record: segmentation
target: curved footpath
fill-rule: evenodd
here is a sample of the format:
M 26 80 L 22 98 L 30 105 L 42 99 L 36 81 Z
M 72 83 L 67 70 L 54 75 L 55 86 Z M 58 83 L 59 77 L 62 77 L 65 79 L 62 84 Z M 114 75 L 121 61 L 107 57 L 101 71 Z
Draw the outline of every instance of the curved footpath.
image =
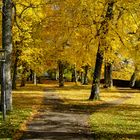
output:
M 27 124 L 27 129 L 20 140 L 94 140 L 94 133 L 90 132 L 90 127 L 89 129 L 88 121 L 90 114 L 81 108 L 81 109 L 74 106 L 65 104 L 62 100 L 60 100 L 55 91 L 47 90 L 46 95 L 45 101 L 46 109 L 40 110 L 36 116 L 34 116 L 33 120 Z M 122 102 L 127 99 L 132 97 L 131 96 L 127 94 L 125 98 L 102 104 L 100 109 L 107 108 L 111 106 L 109 105 L 118 105 L 122 103 Z

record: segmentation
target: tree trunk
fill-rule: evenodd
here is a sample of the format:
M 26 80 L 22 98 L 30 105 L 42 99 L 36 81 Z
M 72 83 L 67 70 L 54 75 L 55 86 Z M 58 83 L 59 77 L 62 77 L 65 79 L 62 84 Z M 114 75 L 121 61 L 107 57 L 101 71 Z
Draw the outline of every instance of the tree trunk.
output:
M 93 77 L 93 81 L 92 85 L 91 92 L 89 99 L 89 100 L 98 99 L 99 99 L 99 88 L 100 82 L 101 70 L 103 59 L 104 50 L 106 45 L 107 45 L 106 42 L 106 36 L 108 33 L 109 21 L 112 19 L 113 13 L 114 0 L 109 0 L 108 3 L 107 7 L 108 6 L 106 13 L 106 15 L 104 19 L 101 23 L 100 29 L 98 30 L 97 34 L 99 37 L 99 42 L 98 49 L 96 57 L 96 61 L 94 73 Z
M 42 84 L 41 80 L 41 76 L 40 76 L 38 77 L 37 78 L 37 82 L 38 84 Z
M 96 61 L 94 73 L 93 77 L 93 81 L 92 85 L 91 94 L 89 98 L 89 100 L 94 100 L 92 99 L 98 100 L 99 98 L 99 88 L 100 82 L 101 70 L 103 59 L 103 52 L 104 51 L 100 50 L 100 43 L 99 45 L 96 57 Z
M 5 76 L 6 84 L 6 107 L 7 111 L 11 111 L 12 109 L 12 88 L 11 71 L 11 64 L 12 48 L 12 1 L 10 0 L 3 0 L 2 18 L 2 48 L 6 50 L 6 59 L 5 68 L 5 72 L 6 78 Z
M 33 81 L 33 70 L 30 69 L 30 75 L 27 77 L 27 81 Z
M 16 85 L 17 71 L 17 67 L 19 58 L 17 57 L 19 57 L 19 53 L 17 49 L 16 54 L 15 58 L 16 56 L 15 61 L 13 68 L 13 74 L 12 85 L 12 89 L 16 89 Z
M 71 82 L 73 82 L 77 83 L 77 76 L 76 67 L 75 64 L 72 70 L 72 78 Z
M 35 72 L 34 73 L 33 75 L 34 79 L 33 77 L 34 83 L 34 85 L 37 85 L 37 76 Z
M 81 82 L 83 85 L 84 81 L 84 74 L 85 73 L 81 72 Z
M 104 77 L 104 79 L 105 83 L 104 88 L 109 88 L 113 86 L 112 72 L 112 63 L 105 63 Z
M 136 71 L 134 71 L 131 77 L 130 82 L 130 86 L 132 89 L 135 85 L 136 79 L 137 75 L 136 77 Z
M 88 66 L 87 64 L 84 68 L 85 72 L 84 77 L 84 81 L 83 85 L 87 85 L 88 83 L 87 75 L 88 73 Z
M 22 78 L 21 81 L 20 87 L 24 87 L 26 83 L 26 79 L 24 78 Z
M 59 87 L 63 87 L 64 85 L 64 64 L 60 61 L 58 62 L 59 72 Z
M 55 80 L 58 80 L 58 73 L 56 68 L 55 73 Z
M 24 68 L 22 74 L 20 87 L 24 87 L 26 83 L 26 74 L 27 70 L 28 69 Z

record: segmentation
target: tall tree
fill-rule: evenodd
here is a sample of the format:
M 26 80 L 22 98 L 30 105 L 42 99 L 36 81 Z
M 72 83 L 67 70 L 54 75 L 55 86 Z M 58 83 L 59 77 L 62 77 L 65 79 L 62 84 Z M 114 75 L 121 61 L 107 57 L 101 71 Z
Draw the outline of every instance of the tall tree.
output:
M 100 30 L 99 28 L 97 35 L 98 33 L 99 38 L 99 42 L 98 49 L 96 57 L 96 61 L 94 73 L 93 78 L 93 80 L 91 92 L 89 99 L 91 100 L 95 99 L 99 99 L 99 89 L 100 81 L 101 71 L 103 60 L 103 58 L 104 50 L 107 44 L 106 41 L 106 36 L 108 32 L 109 26 L 109 22 L 112 18 L 113 14 L 113 10 L 114 2 L 116 1 L 112 0 L 108 0 L 106 15 L 105 15 L 104 19 L 101 23 Z
M 5 48 L 6 54 L 6 59 L 5 68 L 6 78 L 5 76 L 6 82 L 6 107 L 8 111 L 11 111 L 12 109 L 12 88 L 11 71 L 11 64 L 12 48 L 12 1 L 10 0 L 3 0 L 2 18 L 2 46 L 4 50 Z

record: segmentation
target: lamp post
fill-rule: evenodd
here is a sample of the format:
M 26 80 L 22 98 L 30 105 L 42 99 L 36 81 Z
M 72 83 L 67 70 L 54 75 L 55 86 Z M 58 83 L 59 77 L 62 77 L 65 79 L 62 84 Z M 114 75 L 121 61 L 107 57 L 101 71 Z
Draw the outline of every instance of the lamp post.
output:
M 1 71 L 1 106 L 3 118 L 4 122 L 6 118 L 6 105 L 5 98 L 6 100 L 5 87 L 5 63 L 6 59 L 5 54 L 5 50 L 4 49 L 0 49 L 0 57 Z

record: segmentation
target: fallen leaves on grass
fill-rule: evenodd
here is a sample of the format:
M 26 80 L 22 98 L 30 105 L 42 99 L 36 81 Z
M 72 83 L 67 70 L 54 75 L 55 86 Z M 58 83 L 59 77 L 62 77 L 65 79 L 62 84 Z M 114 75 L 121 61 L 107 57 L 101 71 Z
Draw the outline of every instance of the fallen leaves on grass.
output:
M 30 117 L 33 116 L 37 111 L 37 110 L 43 106 L 44 98 L 45 85 L 37 85 L 39 86 L 32 85 L 30 84 L 25 87 L 21 88 L 19 88 L 15 91 L 13 91 L 13 111 L 8 114 L 7 113 L 7 118 L 5 122 L 0 121 L 0 138 L 11 138 L 15 140 L 19 138 L 22 132 L 26 127 L 25 126 L 26 121 L 32 118 Z

